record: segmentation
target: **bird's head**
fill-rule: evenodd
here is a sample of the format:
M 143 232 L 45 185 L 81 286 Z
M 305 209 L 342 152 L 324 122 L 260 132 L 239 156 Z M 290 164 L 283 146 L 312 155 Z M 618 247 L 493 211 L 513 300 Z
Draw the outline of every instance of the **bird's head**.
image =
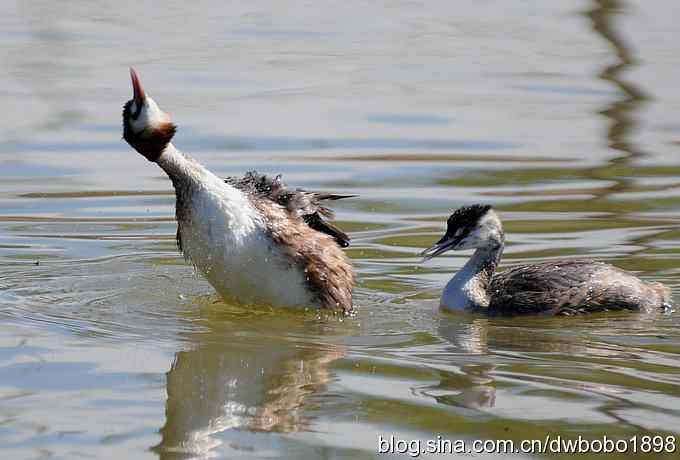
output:
M 421 253 L 425 260 L 428 260 L 450 250 L 460 250 L 484 247 L 497 247 L 503 244 L 504 238 L 502 226 L 498 217 L 490 205 L 477 205 L 465 206 L 454 211 L 447 220 L 447 230 L 443 237 L 432 246 Z
M 133 98 L 124 104 L 123 115 L 123 138 L 137 151 L 150 161 L 154 162 L 158 160 L 163 151 L 172 138 L 176 130 L 176 126 L 172 123 L 169 115 L 160 109 L 156 103 L 145 91 L 135 70 L 130 67 L 130 73 L 132 82 Z

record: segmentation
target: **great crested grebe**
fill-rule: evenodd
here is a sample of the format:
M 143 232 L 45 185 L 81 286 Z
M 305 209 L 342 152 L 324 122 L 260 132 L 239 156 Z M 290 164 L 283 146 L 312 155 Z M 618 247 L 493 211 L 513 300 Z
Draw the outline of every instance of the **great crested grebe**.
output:
M 496 315 L 512 315 L 537 313 L 557 315 L 567 315 L 614 310 L 651 310 L 669 307 L 671 302 L 669 288 L 657 282 L 645 282 L 631 274 L 606 263 L 591 261 L 555 261 L 519 266 L 495 275 L 504 247 L 504 233 L 500 220 L 490 205 L 472 205 L 457 209 L 448 219 L 446 233 L 438 242 L 422 253 L 426 261 L 449 250 L 477 249 L 464 266 L 446 285 L 441 298 L 441 307 L 447 310 L 465 310 Z
M 180 151 L 170 142 L 177 129 L 170 119 L 145 92 L 135 71 L 130 69 L 134 97 L 125 104 L 123 112 L 124 139 L 149 161 L 157 163 L 170 177 L 176 193 L 177 243 L 181 251 L 203 274 L 222 297 L 246 304 L 263 304 L 275 306 L 316 306 L 348 314 L 352 312 L 353 271 L 349 259 L 341 248 L 349 244 L 349 236 L 323 219 L 332 216 L 332 211 L 320 203 L 325 200 L 335 200 L 352 196 L 309 192 L 299 189 L 289 189 L 278 177 L 272 178 L 253 172 L 241 178 L 221 179 L 196 161 Z

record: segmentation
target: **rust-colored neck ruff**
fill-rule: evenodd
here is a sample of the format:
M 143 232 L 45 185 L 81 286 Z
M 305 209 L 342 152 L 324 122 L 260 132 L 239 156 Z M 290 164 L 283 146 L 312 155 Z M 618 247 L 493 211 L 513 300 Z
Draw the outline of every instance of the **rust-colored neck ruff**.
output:
M 161 125 L 152 131 L 145 131 L 139 134 L 133 134 L 126 122 L 126 128 L 124 131 L 124 138 L 130 145 L 147 159 L 152 162 L 156 162 L 165 148 L 171 140 L 176 131 L 176 126 L 169 122 Z

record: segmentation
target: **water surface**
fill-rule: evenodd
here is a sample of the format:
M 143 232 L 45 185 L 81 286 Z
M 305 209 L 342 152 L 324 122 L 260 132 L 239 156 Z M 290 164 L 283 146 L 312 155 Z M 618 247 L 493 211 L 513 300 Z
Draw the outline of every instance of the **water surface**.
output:
M 0 130 L 0 457 L 15 459 L 56 458 L 377 458 L 378 436 L 394 434 L 405 439 L 541 439 L 550 434 L 623 437 L 647 434 L 680 435 L 680 321 L 678 314 L 617 314 L 575 318 L 491 318 L 441 313 L 437 308 L 440 289 L 469 255 L 455 252 L 421 265 L 418 253 L 439 237 L 449 210 L 464 204 L 493 203 L 498 209 L 509 237 L 503 265 L 558 258 L 594 257 L 665 283 L 680 294 L 680 98 L 676 78 L 679 62 L 676 1 L 626 2 L 601 0 L 533 2 L 316 2 L 297 6 L 275 2 L 164 2 L 162 8 L 133 2 L 2 2 L 0 88 L 5 116 Z M 354 238 L 349 252 L 358 270 L 357 316 L 343 321 L 314 314 L 243 308 L 222 303 L 175 250 L 174 194 L 164 174 L 121 142 L 120 107 L 131 96 L 126 66 L 135 65 L 148 91 L 179 123 L 176 144 L 222 175 L 254 170 L 281 174 L 292 185 L 361 195 L 337 204 L 338 222 Z

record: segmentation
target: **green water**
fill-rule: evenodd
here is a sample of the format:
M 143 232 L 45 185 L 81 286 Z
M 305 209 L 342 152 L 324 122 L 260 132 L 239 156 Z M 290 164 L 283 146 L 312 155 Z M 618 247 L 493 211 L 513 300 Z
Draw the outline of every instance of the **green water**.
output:
M 130 2 L 0 2 L 0 85 L 4 112 L 0 138 L 0 458 L 123 458 L 378 459 L 379 436 L 410 440 L 541 439 L 550 436 L 626 439 L 642 435 L 680 436 L 680 318 L 677 313 L 599 315 L 576 318 L 489 318 L 439 312 L 440 289 L 470 254 L 453 252 L 421 265 L 419 252 L 440 237 L 449 210 L 464 204 L 491 203 L 498 208 L 509 239 L 502 265 L 568 257 L 599 258 L 680 291 L 680 97 L 676 77 L 680 62 L 676 2 L 562 1 L 540 2 L 316 2 L 298 6 L 265 0 L 257 3 L 169 2 L 154 6 Z M 120 107 L 131 96 L 127 66 L 135 65 L 148 91 L 180 126 L 175 143 L 220 174 L 238 174 L 250 169 L 282 174 L 290 185 L 361 195 L 336 204 L 338 223 L 354 240 L 348 251 L 358 272 L 357 317 L 342 320 L 306 313 L 224 305 L 175 249 L 174 194 L 164 174 L 121 142 Z M 472 458 L 534 458 L 550 454 L 478 454 Z M 648 458 L 678 458 L 678 452 Z M 639 458 L 630 451 L 614 458 Z

